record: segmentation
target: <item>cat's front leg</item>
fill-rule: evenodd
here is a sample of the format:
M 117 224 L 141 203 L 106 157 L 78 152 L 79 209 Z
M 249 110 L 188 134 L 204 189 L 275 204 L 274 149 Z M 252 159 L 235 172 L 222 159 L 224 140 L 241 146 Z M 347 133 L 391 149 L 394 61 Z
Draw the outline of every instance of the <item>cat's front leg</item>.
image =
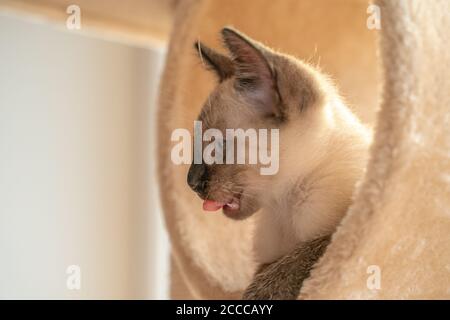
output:
M 252 300 L 291 300 L 296 299 L 299 294 L 301 288 L 304 280 L 308 277 L 313 266 L 322 255 L 330 241 L 331 236 L 329 235 L 306 242 L 300 243 L 292 252 L 269 264 L 261 266 L 249 287 L 244 291 L 243 299 Z

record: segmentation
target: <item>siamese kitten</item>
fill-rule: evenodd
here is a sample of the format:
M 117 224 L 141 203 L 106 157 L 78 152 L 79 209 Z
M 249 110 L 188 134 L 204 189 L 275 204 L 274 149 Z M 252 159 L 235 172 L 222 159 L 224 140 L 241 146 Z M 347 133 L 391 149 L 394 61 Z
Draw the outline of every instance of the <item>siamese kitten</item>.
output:
M 232 28 L 223 28 L 222 35 L 224 43 L 230 53 L 230 57 L 221 54 L 200 43 L 194 45 L 202 60 L 218 77 L 217 85 L 208 98 L 199 116 L 203 129 L 216 128 L 224 133 L 227 128 L 279 129 L 279 171 L 273 175 L 260 175 L 260 164 L 192 164 L 188 174 L 188 185 L 204 200 L 203 209 L 209 211 L 222 209 L 225 215 L 233 219 L 244 219 L 257 212 L 254 240 L 255 259 L 261 266 L 253 281 L 244 294 L 245 299 L 296 299 L 302 283 L 319 257 L 323 254 L 332 234 L 349 206 L 356 182 L 362 177 L 366 163 L 367 152 L 371 139 L 370 133 L 343 103 L 334 86 L 319 70 L 291 56 L 273 51 Z M 230 141 L 223 144 L 225 150 Z

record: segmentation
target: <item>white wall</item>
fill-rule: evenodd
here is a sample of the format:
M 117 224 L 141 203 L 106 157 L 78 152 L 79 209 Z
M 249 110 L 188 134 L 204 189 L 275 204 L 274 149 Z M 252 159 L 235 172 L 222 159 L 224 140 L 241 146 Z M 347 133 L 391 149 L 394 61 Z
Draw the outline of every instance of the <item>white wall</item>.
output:
M 155 90 L 163 54 L 55 30 L 49 26 L 30 23 L 0 15 L 0 298 L 166 298 L 167 272 L 167 239 L 162 229 L 157 201 L 155 197 L 153 123 Z M 73 264 L 81 266 L 81 290 L 68 290 L 66 268 Z

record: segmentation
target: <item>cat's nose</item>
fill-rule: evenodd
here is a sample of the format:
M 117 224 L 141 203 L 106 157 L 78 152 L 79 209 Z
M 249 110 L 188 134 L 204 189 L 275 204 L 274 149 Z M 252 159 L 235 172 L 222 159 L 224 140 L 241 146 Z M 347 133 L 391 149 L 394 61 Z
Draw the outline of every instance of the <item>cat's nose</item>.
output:
M 192 164 L 189 170 L 187 178 L 188 185 L 196 192 L 201 195 L 204 195 L 206 191 L 208 177 L 207 170 L 206 166 L 203 164 Z

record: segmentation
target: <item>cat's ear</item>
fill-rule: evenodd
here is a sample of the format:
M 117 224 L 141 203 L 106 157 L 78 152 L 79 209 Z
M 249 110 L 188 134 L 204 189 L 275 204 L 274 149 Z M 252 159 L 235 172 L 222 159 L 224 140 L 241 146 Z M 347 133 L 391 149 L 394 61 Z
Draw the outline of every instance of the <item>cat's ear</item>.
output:
M 198 41 L 194 43 L 194 47 L 199 56 L 200 59 L 205 66 L 215 72 L 218 77 L 220 81 L 222 81 L 232 76 L 234 72 L 234 65 L 231 59 L 228 57 L 219 53 Z
M 279 115 L 277 108 L 278 96 L 276 86 L 276 78 L 267 58 L 268 50 L 264 46 L 244 35 L 238 31 L 229 27 L 225 27 L 222 31 L 223 39 L 233 58 L 235 65 L 236 86 L 238 90 L 242 91 L 244 96 L 249 99 L 251 103 L 266 115 Z

